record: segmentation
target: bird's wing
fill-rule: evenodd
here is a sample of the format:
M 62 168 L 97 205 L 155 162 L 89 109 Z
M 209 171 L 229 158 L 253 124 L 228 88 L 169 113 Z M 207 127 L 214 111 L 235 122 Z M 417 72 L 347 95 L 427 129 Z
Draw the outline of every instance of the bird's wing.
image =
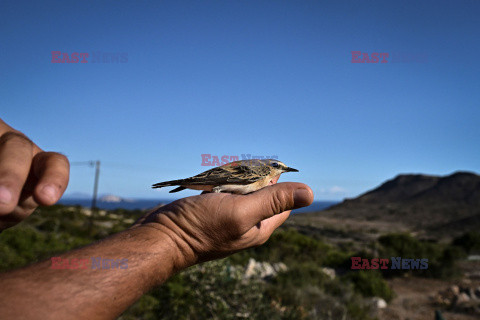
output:
M 255 166 L 233 165 L 227 165 L 219 167 L 211 169 L 192 177 L 184 179 L 168 181 L 155 184 L 151 187 L 158 188 L 166 186 L 181 185 L 213 185 L 236 184 L 249 184 L 267 176 L 270 172 L 270 168 L 266 166 Z
M 239 165 L 231 166 L 228 165 L 220 167 L 214 168 L 186 180 L 198 181 L 198 184 L 213 184 L 217 185 L 230 184 L 249 184 L 259 180 L 267 175 L 270 171 L 269 167 L 263 166 L 254 167 L 248 166 Z

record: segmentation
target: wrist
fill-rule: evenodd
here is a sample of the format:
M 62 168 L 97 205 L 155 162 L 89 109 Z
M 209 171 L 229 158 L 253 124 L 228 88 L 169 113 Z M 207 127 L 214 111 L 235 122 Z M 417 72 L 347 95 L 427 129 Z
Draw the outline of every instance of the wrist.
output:
M 145 255 L 155 266 L 155 274 L 150 274 L 155 280 L 154 286 L 160 285 L 167 279 L 174 274 L 196 263 L 196 255 L 181 233 L 177 231 L 173 228 L 162 224 L 152 222 L 136 226 L 126 231 L 130 235 L 138 239 L 141 244 L 140 250 L 144 250 Z

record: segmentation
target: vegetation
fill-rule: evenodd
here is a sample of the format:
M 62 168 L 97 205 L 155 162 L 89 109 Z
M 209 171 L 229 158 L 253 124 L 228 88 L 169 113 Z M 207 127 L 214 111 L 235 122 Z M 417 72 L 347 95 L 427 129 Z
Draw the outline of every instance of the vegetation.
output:
M 408 234 L 400 233 L 395 234 L 388 234 L 380 237 L 378 240 L 381 245 L 380 254 L 381 257 L 397 257 L 417 259 L 428 259 L 428 268 L 421 270 L 416 269 L 408 270 L 401 269 L 393 270 L 392 269 L 384 270 L 384 275 L 388 277 L 400 276 L 408 273 L 417 276 L 421 276 L 435 278 L 451 278 L 459 275 L 459 270 L 455 262 L 459 259 L 464 257 L 464 252 L 453 246 L 427 241 L 421 241 Z
M 452 243 L 455 246 L 462 248 L 468 254 L 476 253 L 479 254 L 480 252 L 480 232 L 472 231 L 465 233 L 465 234 L 454 239 Z
M 362 271 L 348 273 L 344 278 L 344 280 L 352 282 L 356 291 L 364 296 L 375 297 L 373 296 L 382 297 L 385 301 L 389 302 L 394 298 L 394 294 L 390 287 L 386 283 L 383 279 L 381 273 L 375 270 L 360 270 Z
M 454 241 L 455 246 L 420 241 L 406 234 L 391 234 L 382 236 L 369 248 L 364 248 L 362 252 L 353 251 L 354 245 L 334 245 L 325 242 L 319 234 L 304 234 L 293 228 L 277 230 L 265 245 L 240 252 L 228 258 L 194 266 L 171 278 L 162 286 L 145 295 L 122 315 L 121 319 L 291 319 L 374 319 L 368 303 L 368 297 L 382 297 L 388 302 L 395 296 L 383 277 L 398 276 L 408 272 L 415 275 L 434 277 L 445 277 L 454 275 L 456 271 L 455 262 L 464 250 L 468 252 L 478 249 L 478 239 L 474 233 Z M 47 208 L 39 208 L 35 214 L 19 225 L 0 234 L 0 272 L 27 265 L 92 242 L 127 228 L 143 212 L 125 210 L 103 211 L 92 221 L 88 215 L 90 210 L 78 207 L 55 206 Z M 388 258 L 395 256 L 429 259 L 428 269 L 411 271 L 399 270 L 351 270 L 351 256 L 371 258 L 375 255 Z M 257 261 L 273 263 L 283 262 L 288 269 L 268 279 L 257 277 L 245 278 L 245 271 L 248 261 L 253 258 Z M 333 277 L 325 273 L 324 267 L 334 268 L 339 275 Z

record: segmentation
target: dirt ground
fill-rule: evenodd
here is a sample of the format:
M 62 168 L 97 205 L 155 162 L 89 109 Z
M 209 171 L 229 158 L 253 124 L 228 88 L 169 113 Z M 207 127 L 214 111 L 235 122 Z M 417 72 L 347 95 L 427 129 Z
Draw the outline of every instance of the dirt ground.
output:
M 434 295 L 440 291 L 445 290 L 453 285 L 457 285 L 480 286 L 480 281 L 461 280 L 451 281 L 445 281 L 434 279 L 429 279 L 410 277 L 404 278 L 396 278 L 388 282 L 396 293 L 396 297 L 391 301 L 387 307 L 378 313 L 378 318 L 387 320 L 431 320 L 435 319 L 435 310 L 440 310 L 445 320 L 476 320 L 480 319 L 479 315 L 471 315 L 463 313 L 452 312 L 445 310 L 445 308 L 434 304 Z
M 384 309 L 380 309 L 376 315 L 381 320 L 435 320 L 435 310 L 440 310 L 445 320 L 480 320 L 480 315 L 462 313 L 449 310 L 445 306 L 435 305 L 435 297 L 439 292 L 447 289 L 454 285 L 461 286 L 480 287 L 480 261 L 459 263 L 463 274 L 461 279 L 448 281 L 444 280 L 411 277 L 395 278 L 388 281 L 397 296 Z M 343 242 L 352 242 L 360 248 L 384 233 L 409 231 L 408 227 L 404 226 L 400 222 L 395 224 L 375 221 L 361 221 L 344 218 L 340 219 L 329 215 L 309 214 L 303 214 L 292 217 L 285 225 L 294 227 L 308 234 L 321 234 L 326 241 L 333 244 L 339 244 Z

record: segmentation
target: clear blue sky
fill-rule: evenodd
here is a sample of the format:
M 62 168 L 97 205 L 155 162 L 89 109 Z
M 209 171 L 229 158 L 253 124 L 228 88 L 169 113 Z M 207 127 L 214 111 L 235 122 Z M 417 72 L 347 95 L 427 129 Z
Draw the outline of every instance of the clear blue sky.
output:
M 315 192 L 316 200 L 329 200 L 355 196 L 400 173 L 448 174 L 457 170 L 480 171 L 480 1 L 474 1 L 232 1 L 3 1 L 0 6 L 0 116 L 8 123 L 24 132 L 43 149 L 62 152 L 72 161 L 102 160 L 99 193 L 111 193 L 126 197 L 169 198 L 168 189 L 150 190 L 151 183 L 190 176 L 209 168 L 201 166 L 201 154 L 226 155 L 276 155 L 287 164 L 299 169 L 300 173 L 285 174 L 280 181 L 299 181 L 309 184 Z M 127 63 L 52 63 L 52 52 L 128 53 Z M 427 57 L 427 63 L 351 63 L 352 51 L 421 54 Z M 91 193 L 94 171 L 91 167 L 72 166 L 68 193 L 78 192 Z M 172 197 L 191 195 L 196 192 L 181 192 Z

